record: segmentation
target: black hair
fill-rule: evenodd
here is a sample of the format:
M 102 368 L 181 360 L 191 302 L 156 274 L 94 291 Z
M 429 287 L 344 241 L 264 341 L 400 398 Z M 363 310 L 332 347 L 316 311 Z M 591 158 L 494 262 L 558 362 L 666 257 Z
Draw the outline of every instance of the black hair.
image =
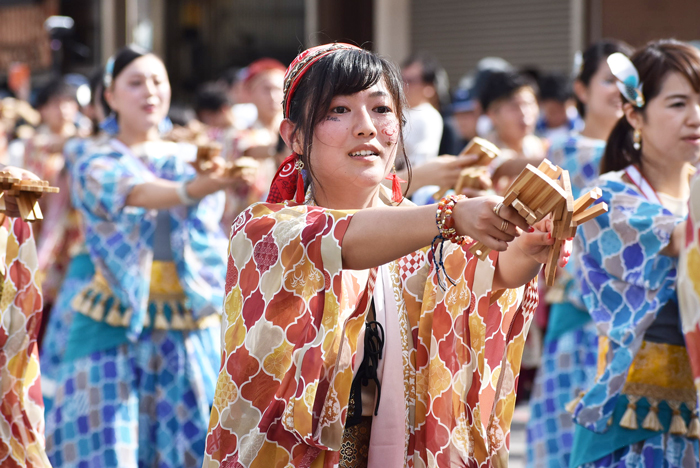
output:
M 435 89 L 439 103 L 440 108 L 437 110 L 441 110 L 449 105 L 451 101 L 448 75 L 446 71 L 435 57 L 425 52 L 419 52 L 411 55 L 402 63 L 402 68 L 405 68 L 416 63 L 420 64 L 422 69 L 421 78 L 423 84 L 432 85 Z
M 230 87 L 241 81 L 241 71 L 244 69 L 241 67 L 231 67 L 223 72 L 220 79 L 226 86 Z
M 397 144 L 401 150 L 408 173 L 410 187 L 411 171 L 410 164 L 403 148 L 403 139 L 404 111 L 406 104 L 400 72 L 393 63 L 371 52 L 363 50 L 340 50 L 323 57 L 313 64 L 300 81 L 290 101 L 288 118 L 295 126 L 293 136 L 299 139 L 302 150 L 301 158 L 311 177 L 305 181 L 306 185 L 310 184 L 312 179 L 318 183 L 310 163 L 310 154 L 312 147 L 314 128 L 327 116 L 333 97 L 341 95 L 351 95 L 370 88 L 383 79 L 394 102 L 394 111 L 399 121 L 399 136 Z
M 489 108 L 494 102 L 510 98 L 518 91 L 523 88 L 530 88 L 537 95 L 537 85 L 520 73 L 515 71 L 494 71 L 489 74 L 486 82 L 480 92 L 479 98 L 483 111 L 487 112 Z
M 104 69 L 100 68 L 93 73 L 89 80 L 89 85 L 91 93 L 91 103 L 96 106 L 101 106 L 105 116 L 109 114 L 111 110 L 107 104 L 104 97 Z
M 550 100 L 555 101 L 560 103 L 564 103 L 572 97 L 572 84 L 570 79 L 564 73 L 549 73 L 541 76 L 538 82 L 539 90 L 539 98 L 541 101 Z
M 124 69 L 135 60 L 146 55 L 149 55 L 153 53 L 135 45 L 129 45 L 119 50 L 112 58 L 113 60 L 111 70 L 106 70 L 106 75 L 109 74 L 110 85 Z
M 700 54 L 697 49 L 686 43 L 671 39 L 650 42 L 630 58 L 639 75 L 645 105 L 640 108 L 635 107 L 634 111 L 641 113 L 642 118 L 646 119 L 646 109 L 649 102 L 659 95 L 667 76 L 671 73 L 679 73 L 687 79 L 696 93 L 700 93 Z M 614 127 L 608 139 L 601 163 L 600 174 L 612 171 L 619 171 L 632 164 L 637 164 L 641 166 L 641 151 L 634 148 L 633 135 L 633 128 L 624 115 Z
M 75 89 L 67 83 L 61 77 L 57 77 L 52 79 L 43 87 L 38 92 L 35 102 L 35 107 L 39 109 L 45 106 L 54 98 L 64 98 L 76 100 Z
M 217 111 L 224 107 L 233 105 L 224 87 L 217 83 L 210 82 L 203 85 L 196 92 L 194 100 L 194 109 L 198 114 L 203 111 Z
M 614 53 L 621 53 L 629 57 L 633 52 L 632 47 L 622 41 L 606 39 L 597 42 L 588 47 L 583 53 L 581 67 L 575 80 L 580 82 L 588 88 L 592 79 L 602 63 L 607 60 L 607 57 Z M 579 115 L 584 119 L 586 111 L 585 106 L 576 96 L 576 105 Z

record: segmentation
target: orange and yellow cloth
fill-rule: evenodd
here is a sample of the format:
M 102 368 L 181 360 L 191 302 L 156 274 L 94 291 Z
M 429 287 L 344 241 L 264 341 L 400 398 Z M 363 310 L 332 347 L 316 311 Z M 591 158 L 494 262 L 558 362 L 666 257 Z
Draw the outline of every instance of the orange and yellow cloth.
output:
M 2 275 L 2 291 L 0 299 L 0 387 L 2 394 L 0 398 L 0 467 L 51 467 L 45 452 L 44 437 L 44 410 L 40 384 L 39 360 L 36 341 L 42 319 L 42 295 L 37 279 L 37 253 L 31 227 L 21 220 L 5 218 L 0 225 L 0 268 Z

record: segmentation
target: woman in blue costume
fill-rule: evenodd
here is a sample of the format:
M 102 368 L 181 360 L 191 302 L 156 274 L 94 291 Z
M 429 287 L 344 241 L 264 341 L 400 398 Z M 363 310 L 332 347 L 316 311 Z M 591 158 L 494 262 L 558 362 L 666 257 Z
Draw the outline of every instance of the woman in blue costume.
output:
M 194 155 L 194 147 L 160 141 L 159 124 L 167 114 L 170 101 L 170 88 L 164 64 L 155 55 L 126 47 L 107 63 L 105 78 L 105 97 L 118 118 L 119 133 L 105 144 L 91 149 L 73 168 L 74 201 L 83 218 L 86 243 L 96 272 L 90 284 L 73 299 L 74 314 L 52 410 L 47 417 L 47 452 L 55 467 L 98 466 L 102 467 L 145 466 L 174 467 L 201 466 L 210 407 L 220 363 L 220 312 L 224 291 L 226 239 L 219 226 L 224 200 L 221 189 L 232 183 L 218 163 L 206 174 L 196 174 L 185 159 Z
M 633 55 L 631 62 L 620 54 L 614 54 L 607 59 L 625 100 L 623 107 L 625 115 L 612 130 L 601 164 L 601 177 L 593 183 L 602 189 L 602 200 L 608 204 L 609 211 L 579 229 L 577 237 L 582 295 L 599 333 L 598 371 L 595 382 L 576 405 L 573 418 L 577 424 L 570 467 L 642 467 L 695 468 L 699 466 L 697 399 L 676 293 L 678 255 L 683 242 L 688 209 L 689 177 L 700 157 L 700 53 L 690 45 L 674 40 L 651 42 Z
M 596 371 L 597 335 L 594 325 L 582 301 L 580 291 L 574 279 L 576 266 L 573 260 L 557 276 L 557 283 L 548 292 L 545 298 L 550 304 L 548 327 L 545 335 L 541 367 L 537 371 L 530 400 L 531 416 L 527 425 L 527 466 L 537 468 L 556 468 L 568 466 L 573 441 L 574 425 L 571 413 L 565 407 L 593 383 Z M 601 41 L 589 47 L 582 55 L 582 64 L 574 85 L 579 114 L 583 117 L 585 126 L 582 132 L 553 143 L 548 158 L 555 164 L 570 172 L 573 195 L 578 198 L 582 190 L 598 177 L 598 170 L 608 136 L 622 114 L 622 101 L 613 76 L 606 62 L 608 56 L 616 52 L 631 54 L 631 48 L 619 42 Z
M 50 313 L 43 318 L 46 323 L 40 351 L 40 363 L 42 375 L 42 391 L 46 413 L 51 410 L 56 390 L 59 366 L 63 359 L 73 317 L 71 301 L 92 280 L 95 270 L 82 237 L 82 224 L 78 210 L 72 209 L 67 213 L 57 213 L 62 219 L 58 221 L 66 225 L 65 230 L 71 233 L 71 247 L 74 251 L 69 252 L 71 259 Z M 63 189 L 70 192 L 71 179 L 70 175 L 75 162 L 84 155 L 93 144 L 104 144 L 109 136 L 101 130 L 100 123 L 105 121 L 103 90 L 103 73 L 99 72 L 90 79 L 92 120 L 95 133 L 89 138 L 74 138 L 66 142 L 64 149 L 65 166 L 62 178 L 65 182 Z M 48 255 L 52 255 L 54 250 L 63 246 L 48 246 Z M 47 220 L 52 218 L 52 213 L 46 213 Z

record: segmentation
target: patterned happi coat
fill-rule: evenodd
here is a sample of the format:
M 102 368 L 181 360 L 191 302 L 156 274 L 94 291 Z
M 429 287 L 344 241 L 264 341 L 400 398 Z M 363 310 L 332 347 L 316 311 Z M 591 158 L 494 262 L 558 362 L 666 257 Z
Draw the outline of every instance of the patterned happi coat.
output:
M 656 202 L 648 200 L 637 187 L 623 178 L 624 171 L 605 173 L 594 184 L 602 189 L 601 200 L 609 205 L 608 212 L 583 225 L 577 232 L 576 243 L 577 261 L 582 270 L 581 283 L 583 298 L 600 334 L 609 340 L 608 360 L 605 369 L 577 406 L 573 417 L 577 423 L 594 432 L 605 432 L 624 385 L 631 365 L 642 344 L 645 333 L 665 303 L 676 298 L 677 259 L 659 253 L 669 244 L 673 228 L 683 220 Z
M 132 341 L 137 339 L 143 329 L 148 301 L 153 255 L 153 241 L 157 211 L 139 207 L 125 206 L 127 197 L 135 186 L 158 178 L 181 182 L 188 181 L 195 177 L 194 169 L 186 162 L 196 151 L 192 145 L 163 142 L 147 142 L 137 149 L 138 156 L 114 140 L 103 145 L 97 146 L 77 161 L 73 169 L 73 201 L 85 221 L 85 239 L 91 258 L 108 282 L 120 302 L 128 307 L 129 327 L 128 336 Z M 191 207 L 180 205 L 169 209 L 171 225 L 171 245 L 179 280 L 188 298 L 188 304 L 195 320 L 219 313 L 222 297 L 225 263 L 221 257 L 226 248 L 226 239 L 218 224 L 223 210 L 224 194 L 218 193 L 207 196 Z
M 345 423 L 358 344 L 364 343 L 364 325 L 373 292 L 375 271 L 342 270 L 341 244 L 353 213 L 291 204 L 254 204 L 235 220 L 230 241 L 223 333 L 223 357 L 205 450 L 205 467 L 337 466 Z M 382 399 L 406 400 L 404 465 L 412 467 L 507 467 L 509 434 L 523 347 L 537 301 L 535 282 L 514 290 L 504 290 L 497 300 L 491 289 L 497 253 L 482 262 L 457 245 L 445 245 L 444 267 L 456 285 L 447 282 L 447 291 L 441 290 L 427 248 L 388 264 L 391 280 L 385 295 L 394 298 L 399 313 L 404 378 L 402 395 L 382 394 Z
M 0 467 L 51 467 L 44 448 L 44 410 L 41 392 L 39 363 L 36 339 L 40 328 L 42 313 L 42 297 L 37 278 L 37 258 L 36 247 L 30 226 L 21 220 L 5 218 L 0 225 L 0 272 L 2 276 L 2 290 L 0 301 Z
M 686 344 L 693 373 L 695 386 L 700 397 L 700 175 L 696 175 L 691 183 L 691 194 L 689 204 L 689 215 L 686 227 L 686 236 L 684 246 L 679 259 L 678 295 L 683 328 L 683 332 L 686 338 Z

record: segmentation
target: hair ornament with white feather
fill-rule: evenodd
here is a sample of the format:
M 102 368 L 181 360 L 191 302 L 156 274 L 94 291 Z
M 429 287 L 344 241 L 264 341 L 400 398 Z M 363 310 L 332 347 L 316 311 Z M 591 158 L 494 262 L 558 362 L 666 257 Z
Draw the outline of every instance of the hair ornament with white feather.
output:
M 607 62 L 613 75 L 617 80 L 616 85 L 625 99 L 640 109 L 645 105 L 645 101 L 642 90 L 643 85 L 640 81 L 638 72 L 634 65 L 628 57 L 621 53 L 613 53 L 607 58 Z

